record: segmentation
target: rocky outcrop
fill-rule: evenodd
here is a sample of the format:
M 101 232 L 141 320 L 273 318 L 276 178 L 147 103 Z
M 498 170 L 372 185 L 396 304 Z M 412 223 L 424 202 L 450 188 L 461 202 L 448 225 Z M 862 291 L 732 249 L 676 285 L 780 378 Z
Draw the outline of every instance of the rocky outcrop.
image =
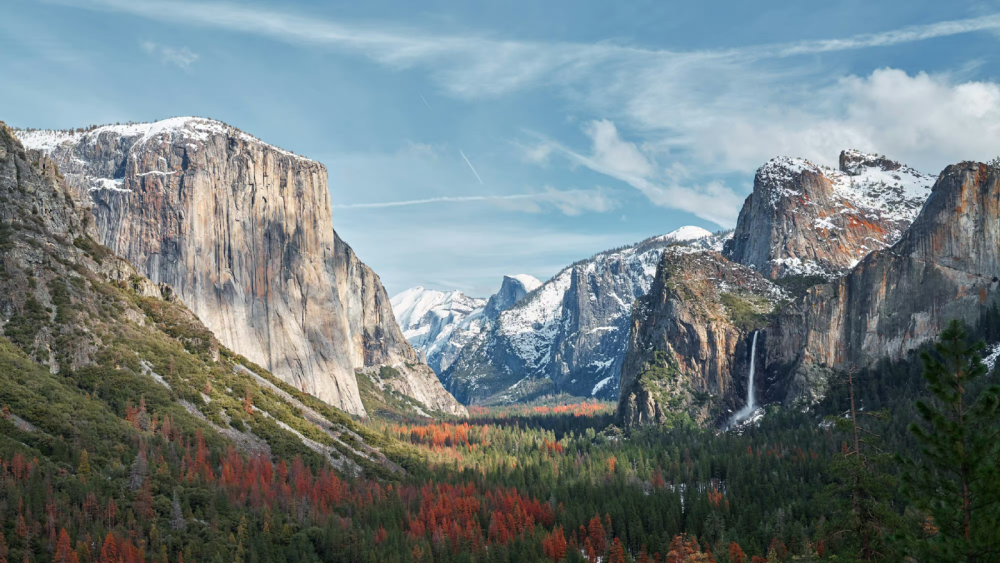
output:
M 679 247 L 664 252 L 649 292 L 637 300 L 632 314 L 628 345 L 621 372 L 617 417 L 626 427 L 647 424 L 670 424 L 689 420 L 702 425 L 720 422 L 744 404 L 747 393 L 747 373 L 751 354 L 750 335 L 765 324 L 768 316 L 785 297 L 783 292 L 753 269 L 731 262 L 716 252 Z
M 542 285 L 539 280 L 529 275 L 523 274 L 512 276 L 504 275 L 500 290 L 490 298 L 484 309 L 484 316 L 490 320 L 495 320 L 503 312 L 522 300 L 530 293 Z
M 320 164 L 265 143 L 219 121 L 196 118 L 175 118 L 154 123 L 100 127 L 83 132 L 18 131 L 25 145 L 51 156 L 80 197 L 90 201 L 99 241 L 129 261 L 154 282 L 167 284 L 225 345 L 274 372 L 285 380 L 350 413 L 364 414 L 354 370 L 373 365 L 417 363 L 419 359 L 396 326 L 387 294 L 375 275 L 333 231 L 326 169 Z M 438 402 L 429 407 L 456 414 L 465 411 L 443 389 L 428 395 Z M 412 388 L 434 387 L 436 379 L 412 381 Z M 410 376 L 427 379 L 427 373 L 415 370 Z
M 881 156 L 850 150 L 841 152 L 839 170 L 816 165 L 804 159 L 783 157 L 772 159 L 756 172 L 753 191 L 742 208 L 733 237 L 726 243 L 723 254 L 729 259 L 754 268 L 773 280 L 788 275 L 820 275 L 833 278 L 844 274 L 870 252 L 888 247 L 896 242 L 914 219 L 928 196 L 935 177 L 921 173 Z
M 951 319 L 959 319 L 975 330 L 989 315 L 1000 316 L 1000 188 L 997 168 L 980 163 L 967 162 L 945 168 L 933 188 L 932 194 L 910 228 L 893 247 L 870 253 L 847 275 L 831 283 L 814 287 L 787 307 L 765 330 L 767 386 L 766 399 L 791 404 L 809 403 L 824 395 L 832 371 L 867 366 L 882 358 L 898 358 L 935 337 Z
M 648 291 L 663 251 L 672 245 L 721 246 L 721 239 L 702 229 L 688 226 L 670 234 L 651 238 L 634 245 L 604 252 L 565 268 L 518 303 L 504 312 L 465 347 L 455 361 L 441 376 L 446 386 L 462 403 L 526 401 L 541 394 L 563 392 L 578 396 L 612 398 L 618 397 L 618 380 L 627 345 L 629 324 L 633 302 Z

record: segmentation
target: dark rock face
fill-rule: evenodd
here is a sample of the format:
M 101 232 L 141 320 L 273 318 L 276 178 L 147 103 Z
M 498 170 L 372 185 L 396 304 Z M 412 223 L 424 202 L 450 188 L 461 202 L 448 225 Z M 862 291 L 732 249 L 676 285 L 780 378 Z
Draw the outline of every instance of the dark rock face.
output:
M 964 162 L 944 169 L 923 209 L 903 237 L 893 247 L 870 254 L 847 275 L 827 285 L 815 286 L 804 296 L 791 304 L 766 328 L 767 399 L 788 404 L 809 403 L 824 394 L 831 371 L 869 365 L 883 357 L 897 358 L 935 337 L 951 319 L 960 319 L 974 329 L 986 314 L 996 315 L 1000 302 L 1000 188 L 997 169 L 981 163 Z
M 129 261 L 154 282 L 168 284 L 223 344 L 335 406 L 355 414 L 364 414 L 354 370 L 368 366 L 420 362 L 395 323 L 389 300 L 378 278 L 333 231 L 326 170 L 323 165 L 263 143 L 254 137 L 219 122 L 197 118 L 175 118 L 155 123 L 101 127 L 85 133 L 18 132 L 25 144 L 52 157 L 82 201 L 90 200 L 99 241 Z M 465 410 L 442 388 L 430 370 L 409 370 L 416 399 L 437 410 L 459 414 Z
M 627 351 L 622 368 L 617 416 L 625 426 L 671 423 L 689 418 L 699 424 L 718 423 L 745 403 L 747 384 L 746 374 L 751 350 L 749 336 L 764 323 L 767 316 L 785 297 L 781 290 L 752 269 L 732 262 L 715 252 L 668 249 L 663 255 L 650 291 L 638 299 L 633 310 Z
M 522 300 L 529 293 L 540 286 L 541 282 L 531 276 L 504 276 L 500 290 L 495 294 L 489 298 L 484 310 L 484 316 L 490 320 L 494 320 L 503 312 Z
M 928 196 L 935 177 L 923 174 L 884 157 L 848 150 L 841 153 L 839 170 L 814 165 L 803 159 L 783 157 L 772 159 L 756 172 L 753 192 L 747 199 L 741 211 L 733 238 L 726 243 L 723 254 L 729 259 L 754 268 L 773 280 L 788 275 L 824 275 L 831 278 L 843 275 L 869 253 L 890 246 L 896 242 L 914 219 Z
M 632 246 L 601 253 L 566 268 L 498 317 L 463 349 L 458 358 L 441 376 L 446 387 L 463 403 L 508 402 L 529 399 L 544 393 L 563 392 L 578 396 L 612 399 L 618 397 L 618 380 L 627 345 L 632 306 L 635 300 L 648 291 L 663 251 L 671 245 L 721 247 L 721 240 L 701 228 L 687 227 L 670 234 L 652 238 Z

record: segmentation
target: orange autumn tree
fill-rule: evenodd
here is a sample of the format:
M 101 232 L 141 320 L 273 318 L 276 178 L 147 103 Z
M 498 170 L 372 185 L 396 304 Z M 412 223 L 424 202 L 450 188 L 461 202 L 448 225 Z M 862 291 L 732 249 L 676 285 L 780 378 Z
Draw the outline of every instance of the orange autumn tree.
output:
M 602 523 L 599 515 L 595 515 L 590 521 L 588 527 L 588 537 L 593 553 L 592 557 L 595 558 L 603 554 L 606 548 L 606 532 Z M 588 551 L 588 556 L 592 555 Z
M 731 542 L 728 549 L 730 559 L 731 563 L 745 563 L 746 557 L 744 552 L 739 544 L 735 542 Z
M 615 537 L 609 553 L 609 563 L 625 563 L 624 549 L 619 539 Z
M 557 563 L 565 556 L 567 544 L 562 527 L 558 525 L 549 536 L 545 538 L 542 543 L 544 553 L 553 563 Z
M 666 563 L 716 563 L 710 552 L 702 552 L 697 539 L 690 537 L 686 534 L 675 535 L 670 544 L 669 551 L 667 555 Z

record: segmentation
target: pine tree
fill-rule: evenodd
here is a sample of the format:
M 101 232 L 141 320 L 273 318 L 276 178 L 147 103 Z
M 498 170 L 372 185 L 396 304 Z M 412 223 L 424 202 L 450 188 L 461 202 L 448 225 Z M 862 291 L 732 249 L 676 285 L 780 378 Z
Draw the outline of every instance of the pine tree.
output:
M 186 521 L 181 508 L 177 492 L 175 489 L 171 505 L 171 518 L 170 525 L 172 530 L 179 531 L 184 531 L 186 528 Z
M 841 453 L 834 458 L 831 468 L 837 481 L 827 489 L 826 495 L 831 501 L 832 517 L 824 527 L 824 534 L 841 545 L 841 552 L 850 554 L 860 561 L 874 561 L 886 559 L 890 555 L 886 539 L 900 526 L 900 519 L 890 503 L 896 485 L 895 480 L 887 470 L 891 457 L 879 448 L 879 436 L 860 423 L 860 417 L 882 420 L 887 419 L 887 412 L 859 412 L 856 407 L 854 374 L 852 369 L 848 374 L 848 384 L 850 396 L 850 418 L 834 417 L 835 427 L 850 437 L 852 443 L 849 447 L 845 444 Z
M 903 461 L 902 491 L 918 509 L 932 518 L 931 534 L 910 534 L 907 544 L 909 553 L 921 561 L 975 562 L 1000 561 L 1000 486 L 996 474 L 1000 458 L 1000 385 L 983 386 L 979 380 L 987 371 L 979 356 L 985 345 L 981 342 L 969 345 L 966 330 L 954 320 L 941 334 L 933 353 L 923 352 L 924 374 L 932 399 L 915 403 L 923 424 L 912 423 L 909 428 L 920 445 L 919 458 Z M 968 396 L 978 388 L 978 397 Z
M 89 461 L 89 455 L 87 450 L 83 449 L 80 454 L 79 458 L 79 462 L 77 472 L 79 474 L 85 476 L 89 475 L 91 471 L 91 467 Z
M 129 488 L 133 491 L 137 491 L 142 487 L 148 473 L 148 462 L 144 451 L 140 450 L 131 467 L 129 479 Z

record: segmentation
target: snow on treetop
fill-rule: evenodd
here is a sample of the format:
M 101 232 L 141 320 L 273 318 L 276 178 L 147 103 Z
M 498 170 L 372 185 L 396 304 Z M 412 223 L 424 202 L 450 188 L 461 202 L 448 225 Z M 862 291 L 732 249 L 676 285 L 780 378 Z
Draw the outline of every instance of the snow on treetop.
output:
M 305 161 L 309 159 L 264 142 L 259 139 L 236 128 L 216 120 L 198 117 L 174 117 L 154 122 L 106 125 L 84 131 L 66 130 L 16 130 L 15 134 L 26 148 L 50 152 L 63 145 L 72 145 L 92 143 L 103 134 L 110 134 L 128 138 L 138 138 L 132 146 L 137 147 L 164 134 L 173 139 L 175 135 L 183 139 L 206 142 L 214 135 L 224 135 L 263 145 L 285 155 Z

